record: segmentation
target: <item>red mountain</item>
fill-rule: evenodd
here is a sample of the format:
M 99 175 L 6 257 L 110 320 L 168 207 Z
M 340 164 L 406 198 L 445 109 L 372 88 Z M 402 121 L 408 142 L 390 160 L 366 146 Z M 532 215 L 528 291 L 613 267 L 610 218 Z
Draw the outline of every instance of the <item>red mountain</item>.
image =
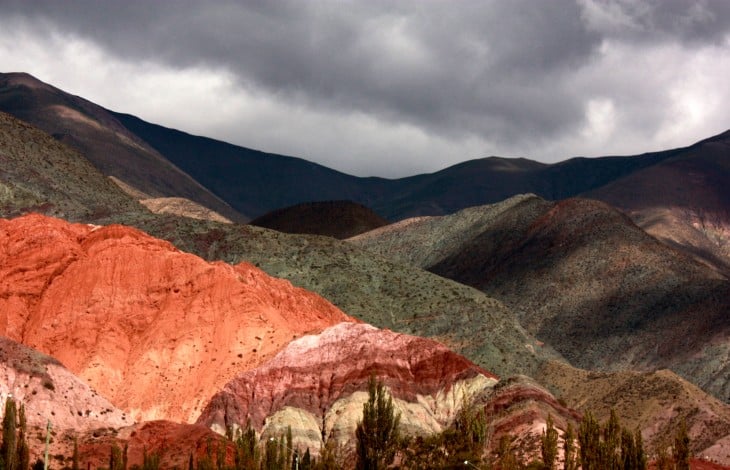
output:
M 296 337 L 351 319 L 319 296 L 292 286 L 288 281 L 275 279 L 246 263 L 233 266 L 220 262 L 210 263 L 175 249 L 172 245 L 127 227 L 72 224 L 36 214 L 10 220 L 0 220 L 0 333 L 55 357 L 134 418 L 193 421 L 207 399 L 240 372 L 259 365 Z

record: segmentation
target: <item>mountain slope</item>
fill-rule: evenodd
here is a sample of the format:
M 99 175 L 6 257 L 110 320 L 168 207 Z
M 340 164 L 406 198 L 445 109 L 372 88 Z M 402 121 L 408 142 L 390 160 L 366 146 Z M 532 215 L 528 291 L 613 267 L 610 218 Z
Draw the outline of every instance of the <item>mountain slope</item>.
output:
M 616 411 L 624 425 L 630 429 L 641 429 L 646 447 L 652 452 L 661 445 L 667 446 L 671 443 L 681 421 L 685 420 L 691 441 L 691 450 L 695 456 L 730 465 L 730 406 L 707 394 L 670 371 L 642 372 L 627 371 L 608 373 L 594 372 L 576 369 L 566 364 L 551 361 L 545 363 L 536 376 L 536 380 L 551 384 L 551 390 L 569 406 L 577 409 L 590 410 L 599 421 L 607 421 L 612 409 Z
M 408 265 L 402 264 L 357 248 L 348 243 L 325 237 L 286 234 L 251 226 L 233 226 L 208 222 L 146 216 L 125 222 L 138 227 L 181 248 L 211 260 L 222 260 L 229 263 L 250 262 L 273 276 L 288 279 L 295 285 L 317 293 L 332 302 L 348 314 L 381 328 L 435 339 L 487 369 L 504 376 L 534 371 L 544 359 L 558 357 L 553 349 L 544 347 L 522 328 L 512 312 L 501 303 L 472 288 Z
M 5 400 L 12 396 L 18 406 L 22 404 L 25 408 L 28 430 L 27 436 L 31 455 L 31 462 L 40 457 L 45 446 L 45 431 L 48 421 L 52 426 L 55 436 L 50 449 L 52 455 L 68 453 L 73 443 L 73 435 L 96 432 L 100 429 L 118 428 L 132 424 L 133 420 L 73 374 L 55 359 L 0 335 L 0 403 L 5 410 Z
M 0 112 L 0 209 L 4 217 L 12 217 L 33 211 L 77 221 L 82 220 L 88 221 L 115 214 L 143 211 L 142 207 L 130 198 L 79 154 L 34 127 L 7 114 Z
M 121 226 L 102 227 L 69 223 L 36 214 L 10 220 L 0 220 L 0 333 L 56 357 L 115 404 L 136 418 L 190 421 L 195 419 L 205 400 L 239 372 L 260 364 L 292 339 L 304 333 L 314 332 L 350 318 L 320 297 L 269 276 L 248 264 L 209 263 L 134 229 Z
M 626 212 L 638 225 L 657 238 L 672 246 L 682 249 L 726 275 L 730 275 L 730 131 L 701 142 L 654 166 L 643 169 L 588 193 L 589 197 L 605 201 Z
M 496 377 L 432 340 L 399 334 L 362 324 L 343 323 L 329 328 L 317 335 L 309 335 L 295 340 L 264 365 L 238 376 L 215 395 L 203 411 L 198 422 L 222 431 L 232 424 L 244 428 L 248 422 L 262 433 L 262 438 L 280 435 L 290 424 L 296 441 L 318 451 L 330 436 L 342 443 L 354 443 L 354 432 L 358 420 L 362 418 L 362 405 L 367 399 L 368 378 L 375 376 L 387 386 L 393 399 L 396 411 L 401 413 L 401 431 L 408 435 L 426 435 L 438 432 L 451 423 L 463 403 L 498 382 Z
M 27 74 L 17 73 L 1 73 L 0 78 L 0 110 L 8 113 L 37 127 L 77 150 L 105 175 L 114 177 L 136 190 L 146 194 L 148 198 L 167 197 L 181 197 L 189 199 L 211 209 L 232 220 L 241 221 L 247 220 L 228 205 L 174 165 L 139 138 L 131 133 L 111 114 L 103 108 L 79 97 L 71 95 L 44 83 Z
M 730 322 L 726 315 L 730 305 L 730 287 L 727 279 L 646 234 L 621 213 L 600 202 L 575 199 L 552 203 L 533 196 L 522 196 L 491 206 L 467 209 L 451 216 L 428 218 L 404 222 L 356 237 L 350 241 L 391 259 L 414 264 L 436 273 L 478 288 L 509 305 L 530 332 L 556 349 L 574 364 L 583 368 L 616 369 L 627 367 L 645 369 L 670 368 L 724 400 L 730 400 L 730 362 L 726 358 L 730 348 Z

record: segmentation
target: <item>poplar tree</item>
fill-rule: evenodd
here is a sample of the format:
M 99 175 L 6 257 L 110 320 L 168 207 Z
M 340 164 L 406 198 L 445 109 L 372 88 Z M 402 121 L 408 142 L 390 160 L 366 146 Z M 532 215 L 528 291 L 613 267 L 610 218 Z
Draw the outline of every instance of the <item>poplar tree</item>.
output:
M 572 425 L 569 421 L 563 437 L 564 441 L 563 445 L 564 453 L 564 461 L 563 470 L 577 470 L 577 460 L 575 442 L 575 434 Z
M 546 429 L 543 431 L 541 439 L 541 451 L 544 467 L 545 470 L 553 470 L 558 451 L 557 443 L 558 439 L 558 431 L 555 429 L 552 416 L 548 414 L 546 425 Z
M 5 411 L 2 426 L 2 444 L 0 447 L 0 456 L 4 464 L 5 470 L 17 470 L 17 455 L 16 451 L 17 445 L 16 427 L 17 413 L 15 401 L 10 397 L 6 400 L 5 407 Z
M 690 466 L 690 453 L 689 446 L 690 440 L 688 434 L 685 420 L 683 419 L 681 422 L 674 440 L 673 454 L 676 470 L 689 470 Z
M 374 375 L 369 378 L 368 387 L 369 399 L 363 406 L 363 419 L 357 425 L 356 431 L 357 445 L 357 452 L 356 469 L 361 470 L 377 470 L 386 468 L 394 459 L 399 441 L 399 430 L 400 414 L 395 414 L 391 397 L 387 393 L 382 382 L 376 380 Z
M 21 403 L 18 412 L 18 431 L 16 449 L 16 470 L 29 470 L 30 464 L 30 454 L 29 447 L 27 443 L 27 424 L 24 404 Z

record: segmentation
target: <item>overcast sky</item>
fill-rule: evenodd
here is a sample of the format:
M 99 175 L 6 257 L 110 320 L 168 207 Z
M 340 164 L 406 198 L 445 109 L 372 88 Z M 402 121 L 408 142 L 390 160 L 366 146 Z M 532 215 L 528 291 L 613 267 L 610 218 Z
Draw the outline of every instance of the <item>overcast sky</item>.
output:
M 148 121 L 266 151 L 302 157 L 352 174 L 392 177 L 434 171 L 468 159 L 497 155 L 553 162 L 579 155 L 631 154 L 687 145 L 730 128 L 730 1 L 655 0 L 638 2 L 621 0 L 383 1 L 270 0 L 254 1 L 18 1 L 0 0 L 0 72 L 22 71 L 116 111 L 134 114 Z

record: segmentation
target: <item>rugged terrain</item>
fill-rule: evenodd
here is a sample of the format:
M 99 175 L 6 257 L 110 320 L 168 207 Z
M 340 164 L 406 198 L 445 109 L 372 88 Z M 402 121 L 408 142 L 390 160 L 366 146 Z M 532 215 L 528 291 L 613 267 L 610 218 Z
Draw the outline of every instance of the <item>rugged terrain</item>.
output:
M 572 199 L 554 203 L 532 196 L 519 196 L 499 204 L 467 209 L 450 216 L 408 220 L 353 238 L 352 242 L 391 259 L 411 264 L 480 289 L 508 305 L 531 333 L 556 349 L 576 366 L 606 370 L 670 368 L 725 401 L 730 400 L 729 365 L 726 359 L 730 345 L 730 324 L 726 313 L 730 307 L 730 286 L 726 278 L 678 251 L 659 242 L 634 225 L 628 217 L 603 203 L 581 199 Z
M 19 73 L 1 73 L 0 78 L 0 111 L 6 112 L 35 126 L 79 151 L 105 176 L 113 176 L 128 187 L 146 194 L 148 198 L 169 197 L 179 197 L 192 200 L 232 220 L 241 221 L 247 220 L 227 204 L 173 164 L 145 142 L 125 128 L 112 114 L 103 108 L 82 98 L 68 94 L 27 74 Z
M 67 219 L 72 221 L 89 220 L 143 210 L 141 206 L 136 203 L 94 167 L 80 154 L 36 128 L 7 114 L 0 112 L 0 209 L 3 217 L 12 217 L 31 212 L 36 212 Z
M 698 143 L 653 166 L 643 169 L 588 193 L 589 197 L 602 200 L 624 211 L 641 227 L 652 235 L 670 245 L 684 250 L 726 275 L 730 274 L 730 130 L 720 135 Z
M 695 451 L 728 462 L 728 407 L 669 372 L 627 372 L 625 367 L 648 371 L 668 367 L 727 402 L 728 379 L 727 182 L 727 133 L 686 148 L 634 157 L 574 159 L 550 166 L 522 159 L 489 158 L 471 161 L 433 174 L 395 180 L 355 178 L 299 159 L 270 155 L 148 124 L 131 116 L 115 114 L 21 74 L 1 74 L 0 107 L 53 133 L 55 138 L 0 112 L 0 216 L 9 218 L 33 212 L 96 225 L 73 224 L 36 215 L 0 222 L 0 332 L 53 355 L 109 399 L 112 418 L 122 412 L 122 422 L 80 437 L 82 454 L 95 465 L 107 463 L 110 443 L 130 444 L 130 463 L 141 463 L 142 448 L 160 450 L 167 465 L 183 466 L 189 448 L 200 454 L 211 434 L 205 427 L 157 421 L 117 428 L 133 418 L 195 419 L 216 392 L 207 419 L 219 429 L 245 408 L 267 433 L 299 418 L 299 434 L 320 445 L 334 422 L 350 430 L 364 395 L 362 383 L 369 366 L 336 369 L 334 357 L 352 358 L 352 345 L 361 345 L 359 360 L 376 357 L 401 407 L 409 412 L 411 430 L 445 425 L 431 406 L 445 396 L 409 402 L 410 391 L 429 383 L 428 367 L 413 369 L 407 343 L 442 355 L 437 363 L 462 365 L 436 374 L 446 390 L 465 389 L 453 370 L 529 375 L 486 386 L 474 397 L 489 410 L 494 436 L 512 432 L 533 447 L 549 412 L 560 426 L 577 417 L 568 407 L 597 410 L 601 418 L 614 406 L 624 421 L 641 428 L 651 445 L 662 444 L 681 417 L 688 420 Z M 293 235 L 229 222 L 304 201 L 348 199 L 369 205 L 395 221 L 410 215 L 441 214 L 472 205 L 501 200 L 517 192 L 532 192 L 555 200 L 583 193 L 619 206 L 632 219 L 600 202 L 578 199 L 553 202 L 528 195 L 446 216 L 402 220 L 346 242 L 314 235 Z M 45 386 L 57 361 L 40 354 L 29 375 L 5 360 L 7 383 L 38 390 L 36 407 L 74 408 Z M 317 203 L 275 213 L 280 228 L 326 226 L 325 235 L 345 236 L 342 223 L 319 218 L 325 205 Z M 285 392 L 270 385 L 267 374 L 313 378 L 321 368 L 313 405 L 296 386 Z M 358 319 L 402 334 L 352 322 L 329 328 L 349 318 L 319 297 L 268 276 L 255 267 L 319 294 Z M 268 400 L 262 409 L 241 404 L 248 388 Z M 311 359 L 311 370 L 291 369 L 298 356 Z M 586 372 L 551 360 L 566 358 L 576 365 L 603 370 Z M 233 210 L 184 172 L 201 181 L 240 211 Z M 309 333 L 324 347 L 301 350 Z M 333 331 L 360 332 L 344 344 Z M 171 244 L 117 223 L 135 226 Z M 357 342 L 370 334 L 377 338 L 366 345 Z M 406 334 L 434 338 L 445 346 Z M 245 387 L 235 376 L 250 377 Z M 470 358 L 475 366 L 444 347 Z M 329 380 L 342 373 L 348 380 Z
M 609 418 L 610 410 L 614 409 L 622 418 L 622 423 L 630 429 L 640 429 L 651 455 L 661 446 L 669 447 L 681 421 L 685 420 L 691 441 L 692 451 L 695 456 L 727 464 L 730 460 L 730 406 L 707 394 L 669 370 L 646 372 L 625 371 L 608 373 L 582 370 L 556 361 L 549 361 L 534 376 L 539 382 L 551 384 L 551 391 L 570 408 L 586 410 L 591 410 L 597 419 L 604 422 Z
M 294 341 L 264 365 L 238 376 L 214 396 L 201 415 L 198 422 L 222 431 L 228 426 L 246 427 L 248 422 L 266 437 L 280 435 L 290 425 L 297 444 L 317 452 L 327 439 L 333 438 L 342 443 L 354 445 L 354 432 L 358 420 L 362 419 L 362 408 L 368 397 L 367 384 L 372 374 L 387 386 L 394 400 L 395 408 L 401 415 L 401 429 L 409 435 L 425 435 L 441 431 L 450 424 L 463 404 L 497 382 L 497 377 L 434 341 L 375 328 L 364 324 L 343 323 L 327 329 L 317 335 L 305 336 Z
M 292 235 L 250 226 L 236 226 L 186 219 L 142 216 L 125 222 L 139 227 L 157 237 L 168 240 L 181 249 L 211 260 L 223 260 L 229 263 L 251 262 L 272 276 L 288 279 L 295 285 L 318 293 L 349 314 L 367 323 L 404 333 L 433 338 L 485 368 L 501 376 L 507 376 L 519 373 L 529 374 L 537 368 L 543 359 L 560 357 L 552 349 L 537 341 L 521 327 L 514 314 L 504 304 L 472 288 L 408 265 L 398 263 L 329 237 Z
M 208 398 L 239 372 L 255 367 L 296 337 L 350 319 L 324 299 L 269 276 L 249 264 L 208 263 L 198 257 L 178 251 L 173 246 L 129 227 L 73 224 L 37 215 L 31 215 L 11 220 L 0 220 L 0 333 L 53 356 L 134 418 L 193 421 Z

